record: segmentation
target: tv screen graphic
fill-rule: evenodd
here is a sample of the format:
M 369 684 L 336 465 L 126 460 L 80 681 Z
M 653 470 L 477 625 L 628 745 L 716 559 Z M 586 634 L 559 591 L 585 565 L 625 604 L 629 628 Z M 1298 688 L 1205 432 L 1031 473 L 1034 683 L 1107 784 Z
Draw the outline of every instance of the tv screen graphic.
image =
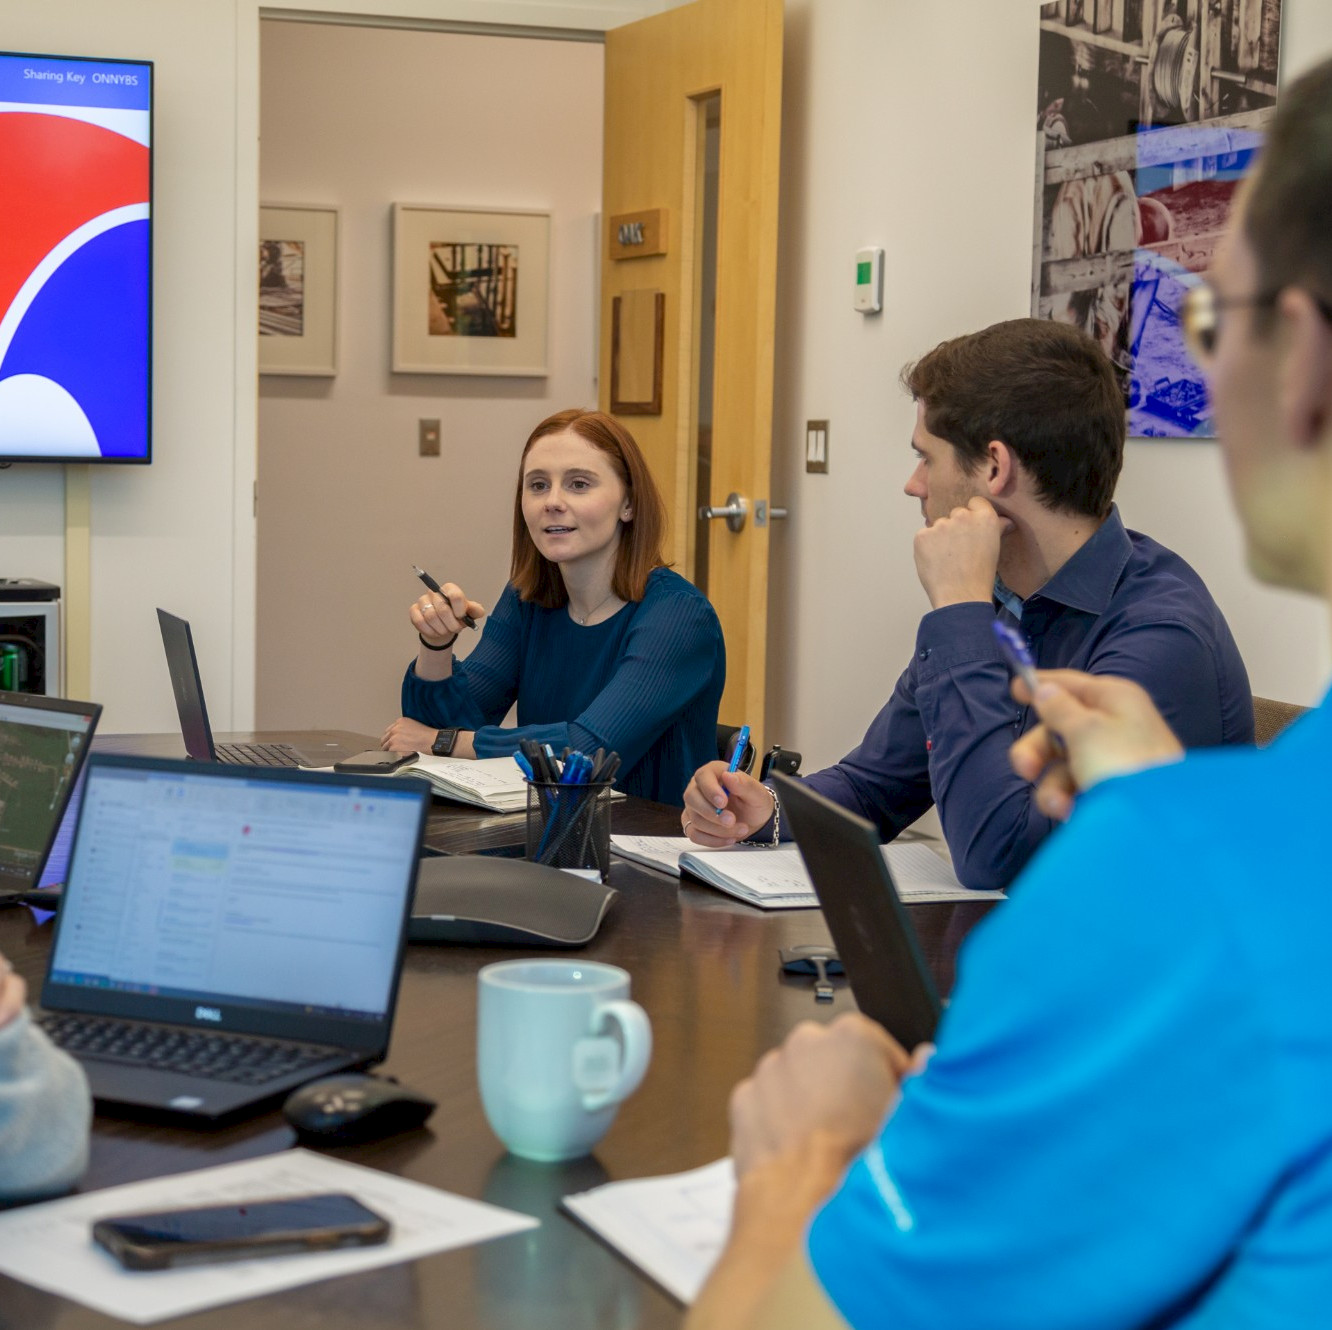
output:
M 0 52 L 0 377 L 0 461 L 145 463 L 151 460 L 151 222 L 153 65 L 149 62 Z

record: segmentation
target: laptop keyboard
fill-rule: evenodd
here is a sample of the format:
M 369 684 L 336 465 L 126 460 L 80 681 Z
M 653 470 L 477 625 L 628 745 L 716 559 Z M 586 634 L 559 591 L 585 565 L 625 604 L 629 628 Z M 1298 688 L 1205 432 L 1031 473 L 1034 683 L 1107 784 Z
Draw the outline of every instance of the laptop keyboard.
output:
M 39 1022 L 52 1041 L 72 1054 L 105 1061 L 174 1072 L 200 1078 L 258 1086 L 339 1054 L 334 1048 L 256 1039 L 181 1028 L 153 1026 L 97 1017 L 46 1012 Z
M 222 744 L 214 746 L 218 762 L 234 765 L 282 767 L 298 767 L 302 765 L 296 750 L 288 745 L 255 743 L 251 744 Z

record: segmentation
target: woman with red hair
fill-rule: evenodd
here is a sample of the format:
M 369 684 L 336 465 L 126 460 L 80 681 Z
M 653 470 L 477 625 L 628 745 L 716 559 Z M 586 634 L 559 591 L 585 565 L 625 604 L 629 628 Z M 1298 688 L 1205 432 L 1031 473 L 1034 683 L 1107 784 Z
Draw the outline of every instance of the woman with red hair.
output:
M 622 763 L 616 784 L 623 792 L 677 805 L 695 767 L 716 756 L 716 720 L 725 674 L 724 644 L 717 616 L 703 594 L 664 564 L 665 506 L 636 441 L 616 420 L 602 413 L 571 409 L 549 416 L 531 433 L 519 462 L 510 580 L 476 647 L 465 660 L 454 659 L 453 647 L 466 617 L 478 618 L 487 611 L 452 582 L 420 597 L 409 609 L 421 646 L 403 681 L 402 714 L 382 735 L 383 748 L 490 758 L 514 753 L 521 739 L 593 753 L 598 747 L 619 753 Z M 500 724 L 516 701 L 517 726 Z

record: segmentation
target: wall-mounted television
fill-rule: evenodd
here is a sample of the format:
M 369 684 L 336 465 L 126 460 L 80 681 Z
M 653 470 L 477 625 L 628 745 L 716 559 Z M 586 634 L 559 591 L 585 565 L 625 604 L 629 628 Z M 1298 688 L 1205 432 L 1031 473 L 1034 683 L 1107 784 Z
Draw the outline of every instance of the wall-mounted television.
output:
M 0 52 L 0 367 L 0 461 L 147 463 L 151 458 L 152 62 Z

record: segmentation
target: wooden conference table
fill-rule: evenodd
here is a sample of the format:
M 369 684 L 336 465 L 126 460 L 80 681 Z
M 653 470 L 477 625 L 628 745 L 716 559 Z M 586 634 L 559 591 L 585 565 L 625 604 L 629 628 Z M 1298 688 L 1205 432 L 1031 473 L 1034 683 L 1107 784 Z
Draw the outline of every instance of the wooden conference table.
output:
M 682 1308 L 557 1207 L 560 1197 L 604 1182 L 686 1170 L 711 1162 L 728 1152 L 726 1106 L 731 1087 L 802 1018 L 824 1020 L 855 1005 L 841 980 L 833 1003 L 814 1003 L 812 981 L 780 973 L 778 948 L 829 938 L 817 910 L 763 913 L 716 892 L 615 859 L 609 881 L 620 892 L 597 938 L 577 955 L 619 965 L 632 975 L 632 995 L 649 1012 L 655 1049 L 647 1076 L 592 1157 L 564 1165 L 533 1164 L 509 1156 L 485 1124 L 475 1076 L 476 972 L 489 961 L 543 952 L 415 945 L 408 948 L 387 1072 L 440 1103 L 426 1129 L 337 1152 L 339 1156 L 468 1197 L 536 1215 L 542 1227 L 489 1243 L 317 1284 L 160 1324 L 197 1330 L 343 1328 L 485 1327 L 489 1330 L 616 1330 L 679 1326 Z M 96 1118 L 84 1191 L 283 1151 L 295 1135 L 275 1110 L 213 1132 Z M 0 1330 L 90 1330 L 124 1323 L 0 1276 Z M 434 802 L 426 842 L 436 849 L 465 851 L 521 841 L 522 814 L 499 816 Z M 989 904 L 913 905 L 911 914 L 942 991 L 950 989 L 956 946 Z M 20 908 L 0 911 L 0 949 L 27 980 L 36 1001 L 53 931 Z M 615 831 L 679 835 L 678 810 L 631 799 L 614 807 Z M 180 757 L 176 736 L 107 736 L 95 748 Z M 229 740 L 339 743 L 353 753 L 374 744 L 362 735 L 318 733 L 224 736 Z

